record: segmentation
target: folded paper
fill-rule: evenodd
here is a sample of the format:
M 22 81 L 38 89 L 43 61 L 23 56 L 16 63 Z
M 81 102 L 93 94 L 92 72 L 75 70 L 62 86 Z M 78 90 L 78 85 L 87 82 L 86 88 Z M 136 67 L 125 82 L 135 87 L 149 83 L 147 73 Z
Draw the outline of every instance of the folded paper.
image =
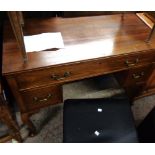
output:
M 59 32 L 53 32 L 55 33 L 51 32 L 53 33 L 43 33 L 35 35 L 28 36 L 24 36 L 24 40 L 25 44 L 26 52 L 43 51 L 44 50 L 56 48 L 64 48 L 64 45 L 61 33 Z

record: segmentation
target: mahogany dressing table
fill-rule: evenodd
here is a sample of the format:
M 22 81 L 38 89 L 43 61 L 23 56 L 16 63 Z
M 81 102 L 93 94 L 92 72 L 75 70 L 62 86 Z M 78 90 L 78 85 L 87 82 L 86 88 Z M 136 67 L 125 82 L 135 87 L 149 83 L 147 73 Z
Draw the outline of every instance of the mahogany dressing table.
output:
M 22 54 L 19 49 L 15 38 L 12 32 L 10 24 L 5 25 L 4 33 L 3 52 L 3 75 L 6 79 L 18 104 L 20 110 L 23 123 L 27 124 L 30 130 L 30 133 L 35 133 L 35 129 L 33 124 L 30 120 L 30 116 L 41 108 L 54 104 L 62 103 L 62 85 L 69 82 L 111 73 L 113 73 L 121 84 L 125 89 L 130 98 L 136 98 L 154 93 L 155 83 L 151 78 L 155 76 L 154 72 L 155 52 L 155 40 L 153 37 L 149 43 L 145 41 L 151 29 L 134 14 L 125 14 L 122 21 L 122 14 L 117 14 L 115 15 L 110 15 L 74 18 L 63 18 L 29 19 L 25 20 L 23 31 L 25 35 L 31 35 L 49 32 L 61 32 L 65 46 L 64 49 L 47 50 L 38 52 L 33 52 L 27 53 L 28 60 L 24 63 Z

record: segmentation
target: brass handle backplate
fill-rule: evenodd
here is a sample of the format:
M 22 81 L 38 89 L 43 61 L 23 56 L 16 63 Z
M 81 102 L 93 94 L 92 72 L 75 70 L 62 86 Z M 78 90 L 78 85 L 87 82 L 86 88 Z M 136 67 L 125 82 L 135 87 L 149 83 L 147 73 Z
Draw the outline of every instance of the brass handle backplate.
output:
M 129 60 L 126 60 L 125 63 L 128 67 L 135 66 L 139 61 L 138 57 L 134 62 L 129 62 Z
M 52 98 L 52 94 L 48 94 L 45 98 L 41 98 L 35 97 L 33 99 L 34 103 L 38 103 L 45 102 Z
M 138 79 L 143 77 L 144 76 L 144 72 L 139 73 L 141 74 L 132 74 L 132 76 L 134 79 Z
M 52 74 L 51 78 L 55 80 L 62 80 L 70 76 L 71 74 L 71 72 L 64 72 L 64 75 L 62 77 L 58 75 L 54 74 Z

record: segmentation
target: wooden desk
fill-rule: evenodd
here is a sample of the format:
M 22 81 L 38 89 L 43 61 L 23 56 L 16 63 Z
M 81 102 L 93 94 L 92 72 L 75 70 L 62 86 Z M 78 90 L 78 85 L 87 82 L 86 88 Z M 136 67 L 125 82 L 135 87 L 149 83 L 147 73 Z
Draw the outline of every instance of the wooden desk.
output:
M 28 63 L 23 63 L 22 55 L 12 34 L 10 25 L 5 25 L 3 59 L 3 76 L 5 76 L 20 109 L 23 122 L 29 126 L 30 131 L 34 133 L 35 129 L 32 123 L 29 119 L 30 115 L 40 109 L 49 105 L 63 102 L 62 101 L 62 86 L 64 83 L 105 74 L 114 73 L 122 85 L 131 97 L 136 97 L 140 95 L 144 95 L 149 88 L 149 84 L 146 85 L 150 76 L 152 76 L 153 69 L 153 64 L 155 60 L 155 44 L 153 39 L 148 45 L 145 41 L 151 29 L 143 23 L 135 14 L 125 14 L 125 15 L 122 21 L 121 15 L 112 15 L 76 18 L 59 18 L 37 19 L 26 20 L 25 23 L 24 33 L 27 35 L 32 35 L 47 32 L 61 32 L 65 45 L 65 49 L 61 49 L 53 51 L 32 52 L 28 54 Z

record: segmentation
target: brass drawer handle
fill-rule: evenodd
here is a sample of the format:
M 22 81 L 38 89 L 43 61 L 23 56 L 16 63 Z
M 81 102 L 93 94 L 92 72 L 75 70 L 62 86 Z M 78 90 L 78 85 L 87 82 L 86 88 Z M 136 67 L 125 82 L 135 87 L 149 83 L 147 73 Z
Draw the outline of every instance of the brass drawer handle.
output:
M 71 72 L 65 72 L 63 76 L 64 77 L 61 77 L 58 75 L 53 74 L 51 77 L 52 79 L 57 80 L 62 80 L 70 76 L 71 74 Z
M 37 102 L 41 103 L 39 102 L 45 102 L 52 98 L 52 94 L 48 94 L 47 97 L 43 98 L 39 99 L 41 98 L 35 97 L 33 99 L 34 103 L 39 103 Z
M 135 79 L 138 79 L 143 77 L 144 76 L 144 72 L 139 73 L 141 74 L 134 74 L 131 76 Z
M 130 62 L 127 60 L 126 59 L 125 63 L 128 67 L 135 66 L 139 61 L 138 57 L 134 62 Z

